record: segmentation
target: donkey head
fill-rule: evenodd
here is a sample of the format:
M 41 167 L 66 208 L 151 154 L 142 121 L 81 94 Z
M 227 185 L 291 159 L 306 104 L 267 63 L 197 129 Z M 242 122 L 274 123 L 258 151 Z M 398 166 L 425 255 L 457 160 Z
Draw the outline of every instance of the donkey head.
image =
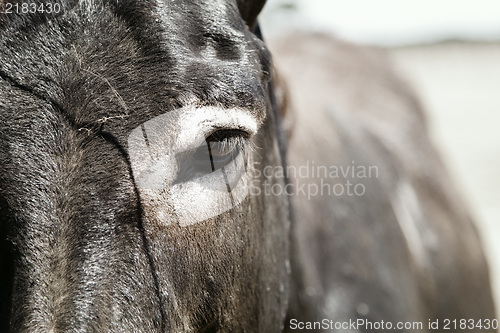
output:
M 278 331 L 283 322 L 287 296 L 288 228 L 287 199 L 268 195 L 258 187 L 264 182 L 282 185 L 282 179 L 265 178 L 258 166 L 282 164 L 270 89 L 270 56 L 261 40 L 251 32 L 264 1 L 227 0 L 122 1 L 90 0 L 61 2 L 58 13 L 0 14 L 0 30 L 0 227 L 1 331 L 30 332 L 143 332 Z

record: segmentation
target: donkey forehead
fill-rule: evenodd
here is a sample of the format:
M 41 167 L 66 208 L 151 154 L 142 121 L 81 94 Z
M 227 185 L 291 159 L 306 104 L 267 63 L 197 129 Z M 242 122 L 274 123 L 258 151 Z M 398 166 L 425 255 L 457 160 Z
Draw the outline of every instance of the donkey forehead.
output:
M 187 1 L 155 1 L 147 10 L 137 11 L 134 6 L 117 7 L 116 11 L 132 30 L 139 41 L 143 53 L 152 60 L 152 70 L 145 71 L 161 79 L 153 87 L 149 86 L 142 95 L 164 96 L 163 101 L 153 107 L 154 112 L 146 117 L 138 117 L 143 121 L 170 111 L 186 110 L 185 106 L 198 107 L 198 115 L 206 114 L 198 119 L 205 121 L 207 116 L 206 111 L 220 109 L 220 118 L 232 110 L 240 110 L 253 118 L 260 125 L 265 117 L 266 105 L 266 86 L 270 71 L 270 55 L 263 43 L 249 29 L 241 17 L 235 0 Z M 141 115 L 148 114 L 143 110 L 139 110 Z M 136 1 L 128 3 L 137 5 Z M 144 68 L 139 68 L 144 73 Z
M 149 13 L 161 26 L 164 33 L 165 41 L 169 42 L 176 41 L 177 47 L 189 49 L 196 55 L 215 60 L 237 61 L 242 59 L 244 55 L 244 47 L 238 43 L 245 43 L 248 36 L 246 33 L 247 29 L 233 1 L 220 1 L 187 1 L 183 2 L 175 1 L 171 2 L 165 1 L 159 1 L 154 9 Z
M 139 41 L 143 52 L 153 58 L 155 75 L 162 76 L 163 82 L 159 86 L 164 88 L 170 96 L 175 96 L 175 103 L 182 105 L 195 104 L 218 106 L 229 108 L 244 108 L 252 112 L 255 117 L 262 118 L 265 107 L 265 86 L 270 73 L 270 55 L 263 43 L 250 31 L 241 17 L 235 0 L 188 1 L 154 1 L 145 9 L 137 11 L 138 3 L 131 1 L 116 8 L 116 12 L 129 26 Z
M 61 15 L 54 18 L 12 20 L 6 23 L 11 25 L 0 38 L 0 43 L 9 46 L 0 50 L 0 58 L 5 61 L 6 75 L 19 85 L 43 100 L 55 101 L 58 109 L 63 110 L 78 128 L 95 128 L 105 123 L 105 130 L 114 133 L 125 133 L 141 123 L 165 113 L 186 106 L 209 106 L 228 110 L 235 109 L 244 110 L 260 123 L 265 116 L 267 103 L 266 87 L 270 72 L 270 55 L 263 43 L 249 30 L 240 14 L 236 0 L 159 0 L 131 1 L 88 0 L 64 3 Z

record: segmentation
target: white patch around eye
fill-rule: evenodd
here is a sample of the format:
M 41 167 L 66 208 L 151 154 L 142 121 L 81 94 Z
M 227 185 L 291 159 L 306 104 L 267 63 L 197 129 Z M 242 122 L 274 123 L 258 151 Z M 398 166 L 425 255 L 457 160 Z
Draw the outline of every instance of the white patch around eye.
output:
M 217 170 L 196 175 L 195 177 L 179 180 L 179 165 L 189 163 L 190 154 L 198 149 L 207 149 L 206 137 L 218 129 L 238 129 L 253 135 L 258 131 L 258 123 L 250 114 L 242 110 L 210 107 L 197 108 L 193 107 L 186 107 L 163 114 L 144 123 L 132 131 L 128 139 L 128 149 L 133 173 L 141 198 L 145 218 L 153 220 L 166 226 L 176 220 L 182 226 L 188 226 L 222 214 L 241 202 L 248 194 L 248 177 L 245 164 L 246 158 L 244 151 L 238 151 L 236 156 L 227 164 Z M 210 166 L 211 160 L 204 161 L 192 160 L 193 165 L 202 164 Z
M 236 158 L 225 167 L 203 177 L 196 178 L 192 181 L 174 185 L 171 190 L 174 208 L 178 216 L 180 226 L 186 226 L 220 215 L 234 206 L 239 204 L 248 195 L 247 179 L 245 176 L 245 166 L 244 157 L 241 152 Z M 230 177 L 236 178 L 237 182 L 232 184 Z
M 205 107 L 201 108 L 184 108 L 179 119 L 179 135 L 177 139 L 177 145 L 180 150 L 190 148 L 204 141 L 207 135 L 214 130 L 221 128 L 232 129 L 239 129 L 245 131 L 250 135 L 256 134 L 258 127 L 257 122 L 253 116 L 243 110 L 233 109 L 224 109 L 212 107 Z

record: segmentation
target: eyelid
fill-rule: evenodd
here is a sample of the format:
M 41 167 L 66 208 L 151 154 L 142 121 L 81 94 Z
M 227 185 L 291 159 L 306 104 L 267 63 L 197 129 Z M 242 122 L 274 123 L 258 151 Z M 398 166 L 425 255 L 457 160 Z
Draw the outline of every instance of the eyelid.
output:
M 249 138 L 256 134 L 260 125 L 255 117 L 251 115 L 248 111 L 240 109 L 224 109 L 213 107 L 208 107 L 196 108 L 192 107 L 185 110 L 179 124 L 180 132 L 177 137 L 178 141 L 177 144 L 180 149 L 189 149 L 193 143 L 198 144 L 203 141 L 212 134 L 220 130 L 237 130 L 246 132 Z
M 234 129 L 230 128 L 232 129 L 219 129 L 215 130 L 208 135 L 205 140 L 206 141 L 217 141 L 215 142 L 222 141 L 228 139 L 232 139 L 234 138 L 239 139 L 243 139 L 248 140 L 250 136 L 250 134 L 243 130 L 239 129 Z M 221 136 L 222 140 L 221 139 L 217 136 Z M 214 140 L 209 140 L 212 139 Z

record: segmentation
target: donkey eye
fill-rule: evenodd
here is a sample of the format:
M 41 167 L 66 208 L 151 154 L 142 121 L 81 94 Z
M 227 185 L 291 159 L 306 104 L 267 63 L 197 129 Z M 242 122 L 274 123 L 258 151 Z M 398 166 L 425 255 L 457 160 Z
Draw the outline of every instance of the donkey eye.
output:
M 222 168 L 228 164 L 238 155 L 245 145 L 248 135 L 247 133 L 240 130 L 218 130 L 206 138 L 208 158 L 210 161 L 211 171 L 213 172 Z M 203 149 L 201 153 L 205 153 Z M 204 158 L 207 158 L 205 154 Z
M 178 174 L 175 183 L 180 183 L 206 175 L 222 169 L 230 164 L 243 152 L 244 148 L 248 143 L 249 134 L 241 130 L 235 130 L 218 130 L 207 136 L 204 142 L 197 148 L 189 152 L 185 152 L 177 158 L 178 164 Z
M 259 117 L 244 109 L 189 105 L 164 113 L 141 124 L 132 130 L 127 141 L 127 147 L 134 179 L 144 204 L 148 211 L 148 217 L 169 225 L 171 221 L 170 215 L 175 214 L 180 226 L 188 226 L 215 217 L 228 211 L 242 202 L 250 195 L 250 185 L 255 176 L 254 170 L 251 166 L 253 141 L 252 136 L 257 134 L 260 124 Z

